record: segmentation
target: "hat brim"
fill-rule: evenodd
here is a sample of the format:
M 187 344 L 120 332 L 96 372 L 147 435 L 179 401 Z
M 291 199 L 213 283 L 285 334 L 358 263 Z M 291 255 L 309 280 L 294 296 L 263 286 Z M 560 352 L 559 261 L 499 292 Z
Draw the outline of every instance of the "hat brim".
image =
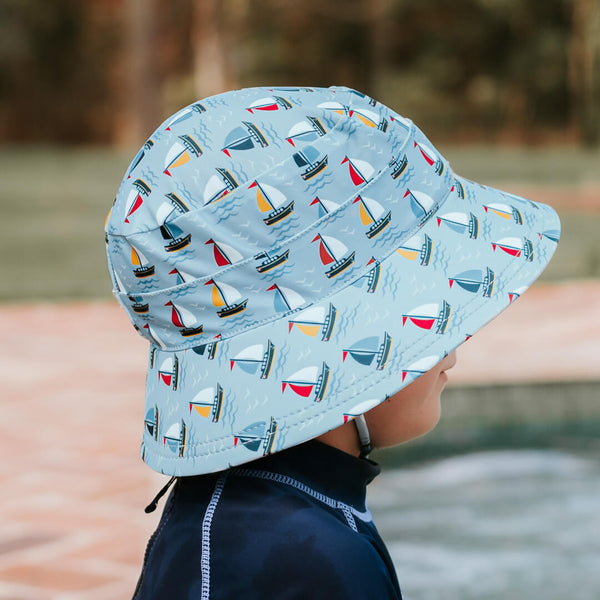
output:
M 533 283 L 549 262 L 561 233 L 559 220 L 552 208 L 457 177 L 451 193 L 413 238 L 399 242 L 398 248 L 362 277 L 320 303 L 234 337 L 192 349 L 169 352 L 152 346 L 146 392 L 146 419 L 142 450 L 143 459 L 155 470 L 172 475 L 192 475 L 221 470 L 300 443 L 332 429 L 375 406 L 416 379 L 510 305 Z

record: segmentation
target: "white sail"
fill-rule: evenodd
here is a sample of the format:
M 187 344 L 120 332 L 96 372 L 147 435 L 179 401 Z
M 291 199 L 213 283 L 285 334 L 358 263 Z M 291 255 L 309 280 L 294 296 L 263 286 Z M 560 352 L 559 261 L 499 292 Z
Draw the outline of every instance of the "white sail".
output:
M 362 197 L 363 202 L 372 216 L 374 220 L 378 220 L 384 213 L 384 209 L 376 200 L 366 197 Z
M 185 150 L 184 146 L 180 142 L 176 142 L 170 149 L 166 155 L 164 164 L 165 170 L 173 161 L 173 160 Z
M 350 158 L 350 161 L 354 167 L 366 181 L 370 180 L 373 175 L 375 171 L 371 164 L 363 160 L 359 159 Z
M 239 261 L 243 259 L 243 257 L 239 251 L 227 244 L 220 242 L 214 241 L 215 245 L 217 245 L 220 250 L 228 260 L 232 263 Z
M 424 372 L 428 371 L 438 363 L 441 359 L 441 357 L 437 355 L 429 355 L 414 362 L 403 370 L 408 371 Z
M 173 304 L 178 312 L 185 327 L 191 327 L 197 323 L 197 319 L 192 312 L 178 305 Z
M 292 126 L 288 133 L 288 138 L 299 136 L 304 134 L 309 133 L 314 131 L 313 127 L 306 121 L 301 121 Z
M 226 188 L 222 178 L 217 175 L 213 175 L 208 181 L 204 191 L 203 200 L 204 198 L 204 204 L 207 204 L 215 198 L 219 196 Z
M 198 405 L 198 404 L 207 405 L 213 405 L 215 398 L 215 387 L 209 387 L 202 390 L 195 395 L 191 402 L 192 403 Z
M 323 324 L 325 321 L 325 308 L 321 306 L 315 306 L 307 309 L 301 312 L 294 320 L 294 322 L 301 323 L 318 323 Z
M 219 283 L 218 288 L 220 291 L 223 298 L 227 305 L 232 305 L 239 301 L 242 298 L 241 295 L 236 288 L 228 284 L 223 283 Z
M 260 344 L 256 344 L 247 347 L 236 355 L 233 360 L 262 360 L 264 353 L 264 345 Z
M 422 317 L 437 317 L 439 312 L 439 305 L 435 303 L 431 303 L 427 304 L 421 305 L 413 309 L 407 313 L 407 316 Z
M 335 238 L 328 236 L 321 236 L 327 247 L 335 259 L 336 260 L 340 259 L 348 252 L 348 248 L 341 242 Z
M 175 422 L 168 428 L 165 434 L 166 439 L 167 438 L 179 440 L 180 436 L 180 424 L 179 422 Z
M 286 379 L 285 381 L 289 381 L 297 383 L 317 383 L 320 372 L 320 368 L 316 366 L 310 366 L 302 369 L 296 372 Z
M 411 191 L 411 192 L 414 197 L 418 202 L 425 212 L 427 213 L 431 210 L 435 203 L 433 198 L 427 194 L 421 191 Z
M 287 198 L 282 192 L 275 188 L 267 184 L 260 184 L 260 187 L 264 193 L 267 197 L 268 201 L 272 206 L 275 209 L 281 206 L 286 202 Z
M 278 289 L 285 299 L 291 310 L 293 310 L 305 304 L 305 299 L 297 292 L 289 288 L 278 286 Z
M 443 220 L 459 224 L 466 226 L 469 224 L 469 220 L 468 216 L 464 213 L 460 212 L 453 212 L 447 213 L 439 216 L 439 218 Z
M 162 225 L 173 211 L 173 206 L 169 203 L 163 201 L 156 212 L 156 220 L 159 225 Z

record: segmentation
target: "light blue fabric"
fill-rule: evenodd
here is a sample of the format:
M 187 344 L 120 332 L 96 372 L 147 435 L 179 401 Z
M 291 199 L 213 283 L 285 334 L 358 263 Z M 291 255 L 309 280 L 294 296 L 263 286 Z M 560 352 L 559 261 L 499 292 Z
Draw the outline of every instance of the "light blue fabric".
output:
M 128 168 L 106 225 L 107 253 L 116 296 L 138 331 L 152 343 L 146 393 L 146 417 L 142 453 L 149 466 L 165 474 L 188 475 L 219 470 L 308 440 L 375 406 L 425 372 L 510 304 L 537 278 L 552 256 L 561 230 L 552 208 L 459 178 L 418 128 L 380 103 L 348 88 L 252 88 L 220 94 L 184 108 L 157 129 Z

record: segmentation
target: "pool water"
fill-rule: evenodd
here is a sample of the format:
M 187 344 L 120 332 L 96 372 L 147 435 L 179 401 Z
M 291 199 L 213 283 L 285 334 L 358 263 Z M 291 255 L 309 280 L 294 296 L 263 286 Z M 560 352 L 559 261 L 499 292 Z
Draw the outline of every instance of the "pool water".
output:
M 597 455 L 572 453 L 558 450 L 508 450 L 476 453 L 448 458 L 423 465 L 386 470 L 369 486 L 369 504 L 381 535 L 386 541 L 396 567 L 404 597 L 408 600 L 469 600 L 473 599 L 588 600 L 600 598 L 600 462 Z

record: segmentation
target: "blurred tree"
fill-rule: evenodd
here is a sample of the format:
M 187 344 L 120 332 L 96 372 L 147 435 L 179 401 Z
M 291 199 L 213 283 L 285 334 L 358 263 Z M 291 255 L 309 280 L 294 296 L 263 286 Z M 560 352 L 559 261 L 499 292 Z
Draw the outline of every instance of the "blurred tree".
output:
M 597 146 L 600 139 L 600 0 L 573 0 L 572 35 L 570 54 L 570 79 L 574 111 L 577 123 L 580 128 L 583 142 L 589 146 Z

